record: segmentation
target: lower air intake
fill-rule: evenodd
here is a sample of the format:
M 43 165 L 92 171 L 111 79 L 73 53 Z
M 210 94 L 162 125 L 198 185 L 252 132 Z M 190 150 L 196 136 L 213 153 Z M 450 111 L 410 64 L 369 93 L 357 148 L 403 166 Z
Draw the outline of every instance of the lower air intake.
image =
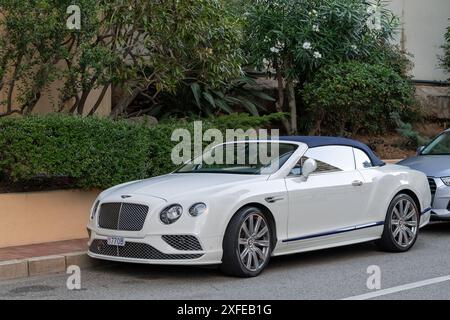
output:
M 128 242 L 124 246 L 120 246 L 108 245 L 106 240 L 95 239 L 91 244 L 89 250 L 92 253 L 101 255 L 128 258 L 151 260 L 178 260 L 195 259 L 199 258 L 204 254 L 166 254 L 161 252 L 153 247 L 149 245 L 144 243 Z

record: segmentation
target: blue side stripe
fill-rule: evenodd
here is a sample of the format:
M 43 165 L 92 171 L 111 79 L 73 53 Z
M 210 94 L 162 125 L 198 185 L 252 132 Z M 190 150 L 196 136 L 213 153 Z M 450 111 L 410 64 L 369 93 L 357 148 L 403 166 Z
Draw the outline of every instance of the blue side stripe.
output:
M 332 235 L 349 232 L 360 230 L 373 227 L 384 225 L 384 221 L 378 221 L 380 222 L 376 222 L 363 225 L 349 227 L 347 228 L 343 228 L 331 231 L 314 234 L 309 235 L 300 237 L 282 240 L 282 242 L 288 242 L 297 241 L 315 238 L 327 236 Z
M 423 215 L 432 210 L 432 208 L 430 207 L 428 208 L 423 211 L 422 211 L 421 215 Z

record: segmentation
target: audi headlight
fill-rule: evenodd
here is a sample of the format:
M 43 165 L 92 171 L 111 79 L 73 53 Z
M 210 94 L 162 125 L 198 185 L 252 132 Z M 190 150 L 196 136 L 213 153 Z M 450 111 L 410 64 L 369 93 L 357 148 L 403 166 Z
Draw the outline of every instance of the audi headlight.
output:
M 446 186 L 450 186 L 450 177 L 442 177 L 441 179 Z
M 94 204 L 93 208 L 92 206 L 91 217 L 90 217 L 92 221 L 95 218 L 98 208 L 100 202 L 98 199 Z
M 175 204 L 167 207 L 161 211 L 160 216 L 160 220 L 165 224 L 171 224 L 175 222 L 181 217 L 183 210 L 184 209 L 180 206 L 182 205 Z
M 196 203 L 190 207 L 188 212 L 191 216 L 196 217 L 204 213 L 207 209 L 207 207 L 205 203 Z

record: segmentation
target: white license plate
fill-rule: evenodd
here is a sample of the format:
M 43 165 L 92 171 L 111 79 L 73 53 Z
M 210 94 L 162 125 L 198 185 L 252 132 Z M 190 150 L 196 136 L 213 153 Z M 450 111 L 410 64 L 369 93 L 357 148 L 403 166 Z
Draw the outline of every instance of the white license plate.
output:
M 107 243 L 108 245 L 121 246 L 125 246 L 125 242 L 126 243 L 123 237 L 113 236 L 115 237 L 108 237 L 107 239 Z

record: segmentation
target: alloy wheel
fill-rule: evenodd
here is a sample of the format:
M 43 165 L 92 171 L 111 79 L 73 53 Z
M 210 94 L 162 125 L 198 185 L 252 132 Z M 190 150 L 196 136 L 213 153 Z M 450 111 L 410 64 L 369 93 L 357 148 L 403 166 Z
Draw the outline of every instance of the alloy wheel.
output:
M 238 251 L 240 260 L 247 270 L 252 271 L 257 271 L 264 266 L 265 263 L 269 256 L 270 250 L 270 234 L 268 224 L 262 215 L 258 213 L 252 213 L 246 218 L 242 224 L 239 232 L 238 247 L 239 247 Z
M 403 247 L 407 247 L 413 243 L 416 237 L 418 229 L 418 218 L 416 206 L 409 200 L 403 198 L 398 201 L 393 208 L 393 211 L 391 217 L 391 228 L 392 236 L 394 240 L 399 246 Z

